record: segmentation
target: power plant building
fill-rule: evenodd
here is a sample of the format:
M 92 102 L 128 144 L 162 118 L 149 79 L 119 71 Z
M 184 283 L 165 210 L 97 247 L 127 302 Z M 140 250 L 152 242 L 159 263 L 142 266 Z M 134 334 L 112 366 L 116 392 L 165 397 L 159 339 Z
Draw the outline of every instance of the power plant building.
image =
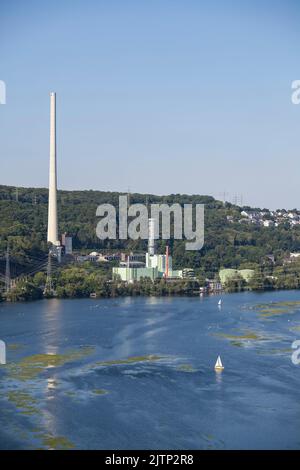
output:
M 172 271 L 172 257 L 169 253 L 168 246 L 165 254 L 155 254 L 155 220 L 150 218 L 148 231 L 149 235 L 148 242 L 148 251 L 146 254 L 146 267 L 135 267 L 127 266 L 113 267 L 113 279 L 120 279 L 125 282 L 130 282 L 139 281 L 144 278 L 150 279 L 153 281 L 160 278 L 170 279 L 181 278 L 183 277 L 181 270 Z
M 71 255 L 73 250 L 72 249 L 72 237 L 65 233 L 63 234 L 62 235 L 62 246 L 63 246 L 65 251 L 65 255 Z
M 139 281 L 144 278 L 151 279 L 153 281 L 159 277 L 157 268 L 139 267 L 141 268 L 127 267 L 113 267 L 113 279 L 121 279 L 122 281 L 129 282 Z

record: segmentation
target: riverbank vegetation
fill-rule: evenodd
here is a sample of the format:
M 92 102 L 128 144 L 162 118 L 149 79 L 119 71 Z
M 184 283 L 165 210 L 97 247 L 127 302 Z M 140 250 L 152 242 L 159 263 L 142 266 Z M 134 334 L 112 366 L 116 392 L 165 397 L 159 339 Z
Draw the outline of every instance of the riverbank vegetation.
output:
M 145 278 L 137 282 L 127 284 L 120 281 L 112 281 L 110 277 L 108 269 L 102 269 L 90 263 L 85 263 L 85 266 L 71 265 L 65 266 L 56 270 L 52 276 L 51 290 L 47 290 L 47 277 L 45 273 L 40 272 L 35 274 L 29 281 L 21 280 L 11 289 L 7 295 L 7 301 L 15 301 L 34 300 L 42 298 L 45 294 L 46 297 L 70 298 L 83 298 L 93 296 L 100 298 L 126 296 L 148 296 L 191 295 L 198 294 L 200 285 L 198 281 L 194 280 L 182 280 L 174 282 L 167 282 L 163 279 L 158 280 L 153 283 L 150 279 Z
M 38 272 L 28 279 L 20 279 L 3 298 L 9 301 L 17 301 L 36 300 L 44 297 L 73 298 L 85 298 L 91 296 L 101 298 L 127 296 L 189 296 L 198 295 L 202 291 L 209 293 L 209 286 L 205 278 L 197 277 L 193 279 L 184 279 L 173 281 L 167 281 L 163 278 L 152 282 L 149 278 L 142 279 L 138 282 L 126 283 L 117 280 L 111 281 L 111 269 L 108 265 L 98 266 L 91 262 L 87 262 L 82 265 L 72 264 L 61 266 L 52 273 L 51 290 L 47 290 L 47 276 L 45 272 Z M 225 292 L 235 292 L 249 290 L 296 289 L 300 288 L 300 262 L 284 267 L 274 267 L 270 273 L 270 269 L 257 269 L 247 283 L 239 273 L 222 285 Z

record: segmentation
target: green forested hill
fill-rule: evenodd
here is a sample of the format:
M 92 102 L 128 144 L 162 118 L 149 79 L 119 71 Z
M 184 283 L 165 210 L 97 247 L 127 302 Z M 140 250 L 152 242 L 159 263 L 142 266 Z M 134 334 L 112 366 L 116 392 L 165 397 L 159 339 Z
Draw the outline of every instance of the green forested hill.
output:
M 235 267 L 239 268 L 259 266 L 268 262 L 266 256 L 271 253 L 275 255 L 276 263 L 281 264 L 283 257 L 290 251 L 300 251 L 300 225 L 291 228 L 286 224 L 271 228 L 239 223 L 241 208 L 228 203 L 224 204 L 208 196 L 171 195 L 161 197 L 152 195 L 130 194 L 130 203 L 194 203 L 205 203 L 205 244 L 200 252 L 185 252 L 184 241 L 174 240 L 170 242 L 174 267 L 193 267 L 199 275 L 213 276 L 222 267 Z M 16 197 L 16 188 L 0 185 L 0 255 L 2 262 L 0 268 L 2 275 L 4 271 L 3 258 L 9 240 L 11 256 L 17 270 L 25 267 L 47 254 L 46 232 L 47 228 L 47 208 L 48 190 L 43 188 L 18 188 L 18 193 Z M 73 248 L 79 251 L 87 250 L 122 249 L 146 250 L 146 241 L 109 241 L 101 242 L 96 236 L 96 207 L 102 203 L 110 203 L 118 206 L 119 193 L 95 191 L 58 191 L 59 229 L 61 233 L 67 231 L 73 236 Z M 164 242 L 160 241 L 157 249 L 164 250 Z M 227 220 L 228 215 L 233 216 L 233 223 Z

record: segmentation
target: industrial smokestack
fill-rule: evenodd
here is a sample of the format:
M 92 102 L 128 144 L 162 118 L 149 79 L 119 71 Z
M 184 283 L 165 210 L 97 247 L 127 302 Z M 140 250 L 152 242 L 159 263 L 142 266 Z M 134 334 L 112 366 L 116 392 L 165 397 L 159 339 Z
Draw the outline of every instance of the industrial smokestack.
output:
M 155 254 L 155 219 L 153 218 L 149 218 L 148 233 L 148 253 L 151 257 L 152 256 Z
M 165 271 L 165 278 L 168 278 L 169 276 L 169 247 L 167 244 L 166 249 L 166 254 Z
M 57 182 L 56 159 L 56 93 L 52 92 L 50 94 L 50 155 L 49 178 L 49 189 L 48 212 L 48 228 L 47 241 L 51 243 L 56 246 L 60 245 L 58 238 L 57 206 Z

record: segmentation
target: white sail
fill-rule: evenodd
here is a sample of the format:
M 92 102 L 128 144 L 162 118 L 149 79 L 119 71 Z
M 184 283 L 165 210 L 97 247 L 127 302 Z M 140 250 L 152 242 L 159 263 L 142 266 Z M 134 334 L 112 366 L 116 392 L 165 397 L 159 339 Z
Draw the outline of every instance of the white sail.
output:
M 221 298 L 218 302 L 219 307 L 221 304 L 222 306 L 222 302 Z
M 223 365 L 221 359 L 221 358 L 222 357 L 218 356 L 215 366 L 215 368 L 219 369 L 223 369 Z

